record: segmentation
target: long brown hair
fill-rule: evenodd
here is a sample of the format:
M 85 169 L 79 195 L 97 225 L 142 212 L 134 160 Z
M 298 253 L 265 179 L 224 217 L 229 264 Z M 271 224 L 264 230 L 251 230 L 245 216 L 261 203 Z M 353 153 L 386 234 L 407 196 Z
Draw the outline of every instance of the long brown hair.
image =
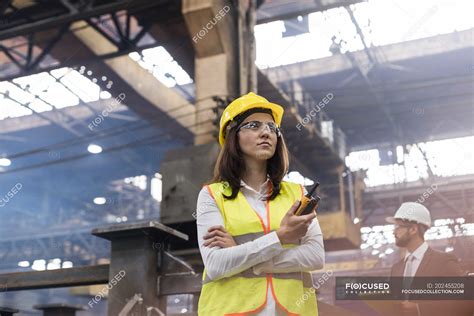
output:
M 235 199 L 241 187 L 240 183 L 246 166 L 243 157 L 243 153 L 239 145 L 237 130 L 237 124 L 228 129 L 226 135 L 226 139 L 217 159 L 212 180 L 208 183 L 227 181 L 232 190 L 231 196 L 224 195 L 224 199 Z M 289 165 L 288 151 L 282 134 L 277 140 L 276 150 L 274 154 L 267 162 L 267 172 L 270 178 L 272 185 L 272 192 L 269 198 L 271 201 L 279 194 L 281 181 L 288 171 Z

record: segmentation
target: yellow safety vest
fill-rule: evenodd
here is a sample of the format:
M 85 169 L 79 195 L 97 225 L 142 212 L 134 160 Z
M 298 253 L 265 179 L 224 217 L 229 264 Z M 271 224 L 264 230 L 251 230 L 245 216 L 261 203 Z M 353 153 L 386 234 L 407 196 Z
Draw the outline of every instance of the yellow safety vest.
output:
M 312 284 L 311 274 L 306 272 L 284 273 L 269 273 L 265 275 L 255 275 L 251 268 L 238 274 L 217 280 L 211 280 L 207 277 L 205 269 L 203 275 L 203 285 L 198 307 L 198 314 L 202 316 L 247 315 L 258 312 L 263 309 L 267 302 L 267 291 L 271 291 L 274 299 L 280 310 L 289 315 L 300 315 L 305 316 L 318 315 L 316 297 Z M 231 189 L 226 182 L 209 184 L 207 188 L 214 199 L 223 217 L 226 231 L 232 235 L 238 245 L 255 239 L 263 235 L 276 230 L 280 227 L 281 220 L 296 200 L 301 199 L 303 195 L 303 186 L 288 182 L 282 182 L 280 192 L 275 199 L 266 201 L 266 207 L 267 227 L 257 212 L 253 209 L 240 191 L 234 200 L 224 200 L 223 193 L 229 197 Z M 284 245 L 285 249 L 296 245 Z

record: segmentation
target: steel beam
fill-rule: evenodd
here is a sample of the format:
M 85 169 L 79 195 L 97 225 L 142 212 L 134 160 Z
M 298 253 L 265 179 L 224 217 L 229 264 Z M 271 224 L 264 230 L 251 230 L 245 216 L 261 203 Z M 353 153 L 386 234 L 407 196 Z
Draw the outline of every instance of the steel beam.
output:
M 10 316 L 15 315 L 13 314 L 20 312 L 18 311 L 20 310 L 6 307 L 0 307 L 0 316 Z
M 472 34 L 472 30 L 465 30 L 454 33 L 440 35 L 401 43 L 396 43 L 383 46 L 385 61 L 386 63 L 395 64 L 418 58 L 430 56 L 452 52 L 458 50 L 473 48 Z M 270 80 L 276 84 L 293 80 L 300 80 L 308 78 L 332 74 L 338 72 L 348 71 L 353 69 L 353 64 L 342 54 L 301 62 L 283 66 L 274 67 L 265 71 Z M 352 53 L 355 59 L 365 65 L 369 64 L 365 51 L 357 51 Z
M 73 22 L 114 12 L 121 10 L 145 10 L 158 5 L 163 4 L 159 1 L 155 1 L 137 0 L 133 1 L 127 0 L 122 1 L 116 1 L 112 3 L 97 6 L 75 13 L 69 13 L 57 16 L 45 18 L 36 22 L 25 24 L 27 25 L 20 25 L 0 31 L 0 40 L 2 40 L 13 37 L 20 36 L 35 32 L 57 27 L 64 24 Z
M 365 0 L 322 0 L 304 1 L 298 0 L 300 1 L 285 1 L 281 3 L 283 1 L 267 1 L 258 8 L 257 15 L 257 24 L 267 23 L 278 20 L 285 20 L 294 18 L 316 12 L 328 10 L 333 8 L 355 4 L 361 2 L 365 2 Z
M 6 291 L 30 290 L 33 289 L 48 288 L 67 287 L 84 285 L 101 284 L 107 283 L 109 279 L 109 265 L 97 265 L 91 266 L 65 269 L 41 271 L 16 272 L 12 273 L 0 274 L 0 285 Z
M 154 75 L 127 56 L 122 56 L 104 61 L 116 75 L 136 91 L 138 95 L 153 105 L 149 110 L 159 110 L 164 112 L 179 123 L 178 129 L 174 123 L 173 129 L 183 135 L 195 134 L 195 107 L 177 92 L 167 87 L 154 77 Z M 75 32 L 75 36 L 96 55 L 100 55 L 114 52 L 118 49 L 99 33 L 92 29 L 86 28 L 79 31 Z M 75 27 L 85 26 L 87 22 L 76 22 Z M 144 112 L 143 105 L 140 110 Z
M 189 273 L 180 273 L 178 274 L 169 275 L 158 278 L 158 291 L 160 296 L 174 295 L 183 294 L 198 294 L 201 292 L 202 282 L 202 273 L 195 274 Z
M 34 271 L 0 274 L 0 283 L 2 291 L 11 291 L 28 290 L 44 288 L 53 288 L 79 286 L 99 284 L 106 284 L 109 280 L 109 265 L 98 265 L 75 268 L 46 271 Z M 200 294 L 202 283 L 202 273 L 174 273 L 158 277 L 157 280 L 157 290 L 160 296 L 183 294 Z

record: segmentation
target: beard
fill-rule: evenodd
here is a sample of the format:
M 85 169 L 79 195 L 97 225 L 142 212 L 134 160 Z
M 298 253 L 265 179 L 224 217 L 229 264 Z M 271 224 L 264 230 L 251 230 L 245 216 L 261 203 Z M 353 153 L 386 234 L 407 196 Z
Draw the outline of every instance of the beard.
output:
M 404 247 L 408 244 L 410 240 L 410 235 L 409 237 L 408 233 L 406 233 L 404 234 L 398 238 L 395 239 L 395 242 L 398 247 Z

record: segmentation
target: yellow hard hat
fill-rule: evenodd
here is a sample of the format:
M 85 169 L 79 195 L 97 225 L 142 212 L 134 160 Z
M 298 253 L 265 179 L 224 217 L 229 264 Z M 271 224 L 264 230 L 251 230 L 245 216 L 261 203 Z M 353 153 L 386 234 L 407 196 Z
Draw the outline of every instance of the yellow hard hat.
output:
M 249 93 L 238 98 L 233 101 L 227 106 L 222 114 L 220 121 L 219 142 L 222 147 L 224 145 L 225 137 L 225 130 L 227 126 L 234 118 L 243 113 L 251 109 L 258 108 L 262 108 L 271 110 L 273 118 L 278 127 L 280 126 L 284 111 L 283 107 L 277 104 L 269 102 L 267 99 L 252 92 Z

